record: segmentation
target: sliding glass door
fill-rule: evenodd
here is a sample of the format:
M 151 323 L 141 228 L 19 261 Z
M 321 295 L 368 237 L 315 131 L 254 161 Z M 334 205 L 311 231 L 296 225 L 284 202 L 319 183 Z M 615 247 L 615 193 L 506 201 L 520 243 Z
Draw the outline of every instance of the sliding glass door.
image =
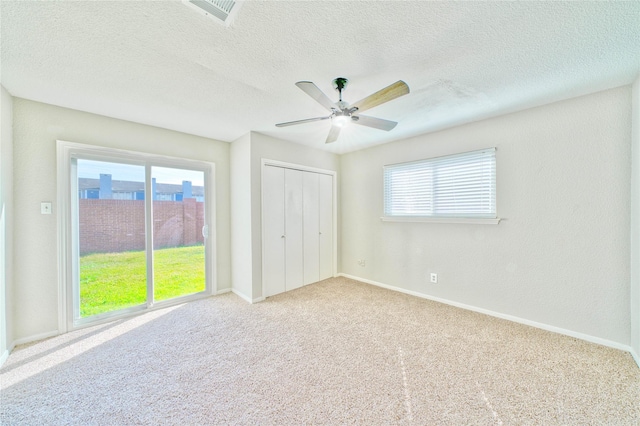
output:
M 206 286 L 205 273 L 205 253 L 204 240 L 206 233 L 204 203 L 204 173 L 200 171 L 161 167 L 152 167 L 151 172 L 154 198 L 152 211 L 153 219 L 153 297 L 155 301 L 165 300 L 204 291 Z M 181 188 L 182 192 L 172 192 L 177 187 Z
M 80 153 L 70 158 L 72 246 L 71 250 L 73 278 L 71 303 L 74 326 L 98 321 L 164 304 L 176 303 L 190 296 L 210 293 L 207 241 L 208 234 L 207 211 L 211 171 L 204 162 L 200 168 L 167 161 L 158 164 L 143 158 L 114 158 L 92 154 L 87 156 Z
M 145 166 L 81 159 L 77 159 L 77 208 L 76 213 L 78 226 L 77 257 L 79 278 L 76 299 L 76 319 L 84 318 L 147 304 L 147 284 L 145 246 Z

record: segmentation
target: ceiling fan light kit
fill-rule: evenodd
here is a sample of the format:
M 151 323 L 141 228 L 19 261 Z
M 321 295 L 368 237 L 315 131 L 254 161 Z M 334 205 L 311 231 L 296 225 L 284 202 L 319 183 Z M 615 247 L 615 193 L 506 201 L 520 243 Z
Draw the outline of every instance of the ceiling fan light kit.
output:
M 353 116 L 345 114 L 336 114 L 332 116 L 332 124 L 336 125 L 337 126 L 342 127 L 346 126 L 350 120 L 356 117 L 354 116 Z
M 333 86 L 339 93 L 339 101 L 334 103 L 313 83 L 308 81 L 298 81 L 296 85 L 325 108 L 331 112 L 330 116 L 312 118 L 281 123 L 276 124 L 277 128 L 300 124 L 331 119 L 332 125 L 325 143 L 335 142 L 338 138 L 342 128 L 351 122 L 380 130 L 389 131 L 396 126 L 397 122 L 369 116 L 364 116 L 359 113 L 409 93 L 409 87 L 404 81 L 400 80 L 350 105 L 342 99 L 342 93 L 350 81 L 342 76 L 333 80 Z

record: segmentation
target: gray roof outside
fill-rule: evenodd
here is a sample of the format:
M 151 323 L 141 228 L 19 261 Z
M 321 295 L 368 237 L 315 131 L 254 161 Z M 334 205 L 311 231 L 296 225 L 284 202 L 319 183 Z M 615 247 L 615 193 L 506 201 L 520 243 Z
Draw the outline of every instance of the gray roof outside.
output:
M 142 182 L 126 181 L 112 180 L 111 184 L 113 192 L 136 192 L 144 190 L 144 183 Z M 78 186 L 79 190 L 90 190 L 92 189 L 99 190 L 100 186 L 100 180 L 91 178 L 78 178 Z M 169 194 L 182 193 L 182 185 L 174 184 L 168 184 L 158 183 L 156 186 L 156 192 L 163 194 Z M 192 194 L 195 196 L 203 196 L 204 192 L 204 188 L 201 186 L 194 186 L 192 188 Z

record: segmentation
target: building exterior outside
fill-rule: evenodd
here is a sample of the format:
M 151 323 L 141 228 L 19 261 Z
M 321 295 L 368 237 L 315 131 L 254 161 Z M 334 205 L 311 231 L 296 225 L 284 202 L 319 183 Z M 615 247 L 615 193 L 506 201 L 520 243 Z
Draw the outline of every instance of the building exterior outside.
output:
M 144 182 L 112 180 L 111 174 L 100 174 L 100 179 L 88 178 L 78 178 L 78 187 L 79 199 L 106 199 L 129 200 L 145 200 Z M 153 200 L 162 201 L 181 201 L 186 198 L 194 198 L 199 202 L 204 201 L 204 187 L 200 186 L 193 186 L 191 181 L 183 181 L 181 185 L 174 184 L 156 183 L 156 179 L 152 178 L 152 184 Z

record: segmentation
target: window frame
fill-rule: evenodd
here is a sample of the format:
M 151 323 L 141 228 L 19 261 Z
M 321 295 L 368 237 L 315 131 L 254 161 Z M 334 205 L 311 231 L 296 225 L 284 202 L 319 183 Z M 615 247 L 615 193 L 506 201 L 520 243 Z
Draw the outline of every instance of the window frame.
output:
M 498 224 L 501 220 L 497 214 L 497 198 L 496 193 L 497 179 L 495 170 L 497 161 L 495 152 L 498 150 L 494 147 L 490 147 L 477 150 L 463 152 L 442 156 L 427 158 L 419 160 L 384 165 L 382 178 L 383 188 L 383 204 L 382 208 L 383 214 L 380 219 L 386 222 L 421 222 L 446 223 Z M 462 160 L 466 157 L 482 154 L 487 152 L 492 152 L 493 167 L 492 180 L 492 205 L 493 215 L 484 218 L 482 215 L 473 214 L 465 215 L 464 213 L 453 215 L 426 214 L 406 215 L 396 215 L 388 214 L 389 210 L 388 182 L 389 172 L 402 167 L 410 167 L 415 164 L 417 171 L 420 166 L 424 166 L 424 170 L 428 172 L 433 167 L 448 161 L 455 160 L 457 156 Z M 431 201 L 436 190 L 432 187 L 431 194 Z
M 206 297 L 217 293 L 217 259 L 216 206 L 216 163 L 121 149 L 57 140 L 58 228 L 58 307 L 58 326 L 60 333 L 88 326 L 95 325 Z M 112 161 L 136 165 L 144 165 L 148 181 L 151 167 L 155 166 L 193 169 L 204 172 L 206 185 L 205 209 L 206 217 L 205 222 L 208 226 L 208 237 L 205 242 L 208 261 L 206 265 L 206 289 L 202 292 L 149 304 L 143 309 L 134 308 L 112 315 L 108 314 L 91 321 L 76 320 L 74 310 L 74 286 L 78 279 L 74 262 L 76 244 L 72 241 L 78 233 L 74 221 L 74 200 L 77 200 L 78 189 L 72 178 L 75 159 L 79 157 L 101 161 Z M 149 225 L 149 218 L 145 218 L 147 228 Z

